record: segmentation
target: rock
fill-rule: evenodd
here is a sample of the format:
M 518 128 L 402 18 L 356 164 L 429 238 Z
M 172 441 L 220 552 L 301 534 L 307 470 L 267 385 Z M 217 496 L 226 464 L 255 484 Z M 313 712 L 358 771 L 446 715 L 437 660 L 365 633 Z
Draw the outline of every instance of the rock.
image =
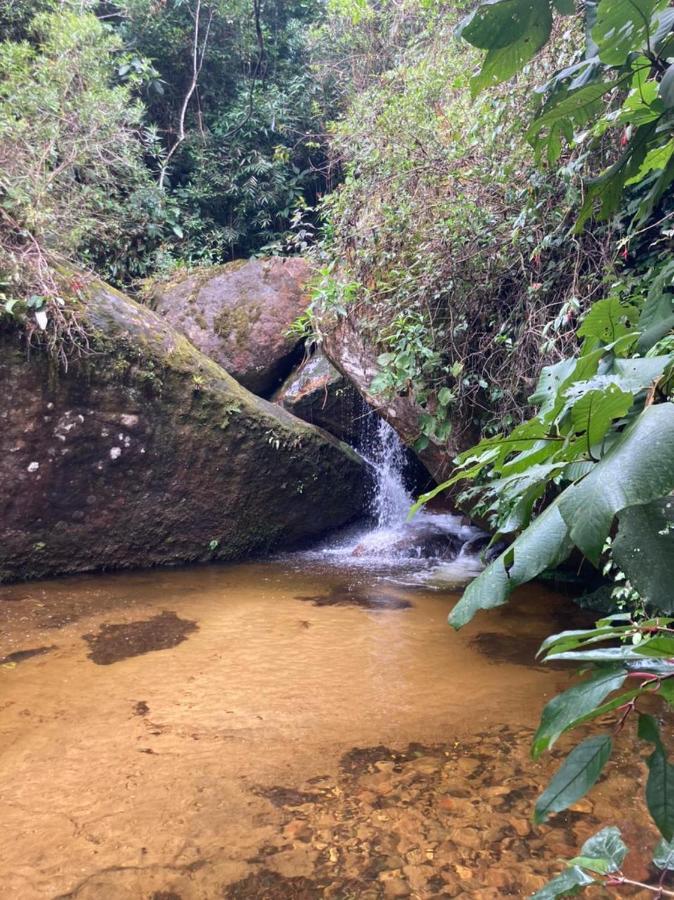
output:
M 399 872 L 382 872 L 379 876 L 379 881 L 383 884 L 384 896 L 387 898 L 408 897 L 411 892 L 409 887 L 405 880 L 401 878 Z
M 307 282 L 310 275 L 309 263 L 298 257 L 285 259 L 272 257 L 265 259 L 240 260 L 220 266 L 196 270 L 177 280 L 153 285 L 148 292 L 151 304 L 171 325 L 187 337 L 200 350 L 220 365 L 244 386 L 258 395 L 269 397 L 297 363 L 301 354 L 300 337 L 288 334 L 289 327 L 305 310 L 308 304 Z
M 171 564 L 213 559 L 230 560 L 279 546 L 290 547 L 359 516 L 365 505 L 365 464 L 348 446 L 245 390 L 219 366 L 201 353 L 157 314 L 100 282 L 89 281 L 79 316 L 91 334 L 92 353 L 60 371 L 44 352 L 34 349 L 28 357 L 18 326 L 6 325 L 0 333 L 0 431 L 2 447 L 0 463 L 0 582 L 91 570 Z
M 371 412 L 351 383 L 335 369 L 322 352 L 318 351 L 304 362 L 296 371 L 292 372 L 273 399 L 290 412 L 302 419 L 325 429 L 342 440 L 355 444 L 360 439 L 365 419 Z
M 407 446 L 412 446 L 420 434 L 419 420 L 424 411 L 410 392 L 397 395 L 384 403 L 381 396 L 370 392 L 370 385 L 379 371 L 376 360 L 381 351 L 367 340 L 359 328 L 357 317 L 352 314 L 321 323 L 322 348 L 332 364 L 353 383 L 365 401 L 390 423 Z M 417 454 L 431 476 L 438 482 L 445 480 L 453 469 L 453 459 L 460 451 L 472 445 L 478 437 L 478 433 L 463 427 L 459 444 L 452 438 L 443 444 L 431 442 L 426 449 Z
M 451 533 L 441 524 L 432 522 L 432 516 L 428 516 L 424 521 L 418 523 L 412 522 L 405 525 L 400 531 L 400 537 L 394 540 L 386 540 L 386 555 L 391 557 L 448 560 L 454 560 L 461 550 L 465 542 L 460 533 Z M 364 541 L 353 549 L 352 555 L 358 557 L 367 556 L 373 554 L 373 546 Z

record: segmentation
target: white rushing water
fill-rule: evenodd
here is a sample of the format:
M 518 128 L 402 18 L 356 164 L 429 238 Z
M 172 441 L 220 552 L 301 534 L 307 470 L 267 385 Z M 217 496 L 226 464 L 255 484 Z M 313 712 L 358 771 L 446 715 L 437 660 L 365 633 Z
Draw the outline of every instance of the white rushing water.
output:
M 482 567 L 477 555 L 469 550 L 464 551 L 463 546 L 482 533 L 458 515 L 420 510 L 411 520 L 409 515 L 414 499 L 405 479 L 408 455 L 395 430 L 382 418 L 370 424 L 358 450 L 372 469 L 371 519 L 330 538 L 327 542 L 302 556 L 306 559 L 318 559 L 345 567 L 379 571 L 383 574 L 392 575 L 406 584 L 416 584 L 439 588 L 463 583 L 478 574 Z

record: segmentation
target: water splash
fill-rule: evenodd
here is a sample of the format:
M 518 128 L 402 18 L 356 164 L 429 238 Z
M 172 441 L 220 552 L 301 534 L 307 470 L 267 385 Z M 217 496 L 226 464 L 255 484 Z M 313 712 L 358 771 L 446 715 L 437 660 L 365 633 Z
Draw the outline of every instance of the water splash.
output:
M 413 502 L 413 495 L 406 482 L 406 470 L 409 456 L 397 433 L 387 422 L 372 415 L 364 424 L 358 450 L 371 467 L 372 481 L 369 521 L 335 535 L 319 547 L 301 554 L 302 560 L 314 559 L 370 575 L 375 573 L 399 584 L 437 589 L 446 584 L 452 589 L 474 577 L 482 567 L 478 557 L 470 545 L 482 533 L 458 515 L 420 510 L 410 521 L 409 512 Z
M 404 480 L 406 461 L 405 449 L 396 432 L 384 419 L 379 419 L 374 430 L 370 425 L 369 432 L 365 433 L 360 449 L 361 454 L 373 469 L 373 487 L 371 505 L 373 516 L 379 529 L 388 528 L 405 523 L 413 500 Z

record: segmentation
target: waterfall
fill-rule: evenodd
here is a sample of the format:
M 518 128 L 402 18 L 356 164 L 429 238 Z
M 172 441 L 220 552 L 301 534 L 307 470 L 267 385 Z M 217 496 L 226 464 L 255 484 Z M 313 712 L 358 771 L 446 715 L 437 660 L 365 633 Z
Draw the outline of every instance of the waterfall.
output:
M 360 570 L 386 572 L 389 577 L 395 570 L 399 583 L 435 587 L 467 581 L 481 570 L 478 557 L 469 552 L 462 553 L 463 545 L 476 539 L 482 532 L 463 522 L 459 516 L 451 513 L 441 513 L 421 509 L 410 522 L 407 518 L 414 499 L 404 477 L 409 455 L 397 433 L 386 421 L 372 413 L 362 418 L 362 430 L 356 445 L 358 450 L 371 468 L 370 519 L 330 539 L 319 548 L 304 554 L 304 558 L 318 558 Z
M 370 425 L 367 429 L 362 441 L 360 452 L 373 469 L 373 485 L 371 503 L 371 509 L 378 528 L 391 528 L 405 523 L 413 499 L 405 484 L 404 471 L 406 462 L 405 449 L 396 432 L 384 419 L 379 419 L 374 428 Z

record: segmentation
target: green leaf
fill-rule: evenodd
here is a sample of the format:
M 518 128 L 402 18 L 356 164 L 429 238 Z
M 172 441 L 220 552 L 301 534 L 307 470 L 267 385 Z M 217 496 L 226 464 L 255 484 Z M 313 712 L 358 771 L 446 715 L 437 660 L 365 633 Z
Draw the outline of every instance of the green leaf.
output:
M 617 626 L 606 625 L 590 629 L 570 630 L 548 636 L 543 642 L 537 653 L 537 657 L 543 654 L 563 652 L 606 640 L 618 639 L 631 629 L 631 625 Z
M 557 898 L 572 896 L 579 894 L 586 887 L 595 884 L 597 881 L 577 866 L 571 866 L 549 882 L 542 888 L 532 895 L 531 900 L 557 900 Z
M 609 65 L 622 65 L 629 53 L 643 48 L 650 32 L 650 22 L 655 11 L 664 8 L 668 5 L 668 0 L 600 0 L 597 11 L 597 20 L 592 32 L 592 37 L 599 49 L 600 60 Z
M 660 146 L 653 148 L 647 153 L 638 170 L 634 175 L 625 181 L 625 185 L 635 184 L 641 182 L 651 171 L 656 170 L 664 169 L 667 164 L 674 153 L 674 140 L 671 140 Z
M 575 432 L 586 436 L 588 456 L 591 448 L 602 440 L 613 421 L 626 415 L 633 403 L 633 395 L 622 391 L 614 384 L 609 386 L 604 390 L 592 390 L 583 395 L 573 406 L 571 412 L 571 421 L 572 427 Z
M 645 504 L 620 511 L 618 532 L 613 545 L 613 558 L 643 599 L 663 613 L 674 614 L 674 593 L 671 588 L 674 583 L 674 501 L 670 496 Z
M 578 661 L 585 664 L 590 663 L 614 663 L 622 661 L 639 661 L 643 659 L 635 651 L 631 646 L 623 646 L 621 647 L 616 647 L 588 650 L 572 651 L 548 654 L 550 659 L 568 661 Z
M 595 338 L 608 343 L 616 340 L 634 330 L 633 326 L 639 313 L 635 306 L 625 304 L 615 297 L 611 297 L 595 302 L 584 318 L 578 331 L 579 337 Z
M 589 121 L 602 107 L 601 101 L 603 96 L 615 86 L 610 81 L 591 84 L 566 94 L 552 105 L 546 108 L 542 115 L 535 119 L 529 128 L 526 136 L 529 141 L 534 142 L 542 129 L 550 126 L 562 119 L 569 119 L 577 127 Z
M 674 261 L 670 261 L 662 268 L 652 280 L 641 314 L 638 325 L 642 333 L 638 342 L 638 350 L 643 353 L 651 347 L 674 327 L 674 269 Z M 674 66 L 667 71 L 674 72 Z
M 516 587 L 533 579 L 547 568 L 553 568 L 567 558 L 571 549 L 567 527 L 559 513 L 558 504 L 556 500 L 546 508 L 513 543 L 470 584 L 451 613 L 448 621 L 453 627 L 460 628 L 472 619 L 479 610 L 494 608 L 505 603 L 511 593 Z
M 661 659 L 669 659 L 674 658 L 674 637 L 664 634 L 657 634 L 657 635 L 637 645 L 634 649 L 637 654 L 650 658 Z
M 614 359 L 610 370 L 617 378 L 617 383 L 621 389 L 637 394 L 641 391 L 650 387 L 653 382 L 660 378 L 666 368 L 674 358 L 673 354 L 658 356 L 644 358 L 634 357 L 623 359 Z
M 528 28 L 532 4 L 529 0 L 490 0 L 480 4 L 476 10 L 462 22 L 458 30 L 459 36 L 480 49 L 490 50 L 506 47 L 521 38 Z
M 658 868 L 662 870 L 670 870 L 674 869 L 674 844 L 662 839 L 659 843 L 655 851 L 653 858 L 653 864 Z
M 593 563 L 598 564 L 604 543 L 617 513 L 625 508 L 646 503 L 666 495 L 674 489 L 674 404 L 665 403 L 647 407 L 585 478 L 566 489 L 559 499 L 559 511 L 568 528 L 571 540 Z
M 659 95 L 666 108 L 669 109 L 674 105 L 674 66 L 670 65 L 659 84 Z
M 668 761 L 661 744 L 648 759 L 649 773 L 646 788 L 646 800 L 649 811 L 660 832 L 667 841 L 671 841 L 674 836 L 674 767 Z
M 653 715 L 640 713 L 638 719 L 638 737 L 642 740 L 652 743 L 657 747 L 663 749 L 658 725 Z
M 448 406 L 454 398 L 453 392 L 447 387 L 440 388 L 438 395 L 438 401 L 441 406 Z
M 543 752 L 551 747 L 562 734 L 582 721 L 598 707 L 607 696 L 621 687 L 627 676 L 626 670 L 621 666 L 598 672 L 586 681 L 575 685 L 550 700 L 543 710 L 540 724 L 533 740 L 532 755 L 535 759 Z
M 493 86 L 509 79 L 518 73 L 548 40 L 552 24 L 552 15 L 548 3 L 534 2 L 528 4 L 528 18 L 525 30 L 510 43 L 489 49 L 479 74 L 471 79 L 471 92 L 473 97 L 484 88 Z
M 588 839 L 583 845 L 580 852 L 580 856 L 589 861 L 605 863 L 601 870 L 603 874 L 615 872 L 620 869 L 627 853 L 627 847 L 622 839 L 620 830 L 616 827 L 612 826 L 603 829 Z
M 611 754 L 612 746 L 611 736 L 601 735 L 586 739 L 570 753 L 546 789 L 536 803 L 534 818 L 536 823 L 544 822 L 551 815 L 567 808 L 578 800 L 595 784 Z

